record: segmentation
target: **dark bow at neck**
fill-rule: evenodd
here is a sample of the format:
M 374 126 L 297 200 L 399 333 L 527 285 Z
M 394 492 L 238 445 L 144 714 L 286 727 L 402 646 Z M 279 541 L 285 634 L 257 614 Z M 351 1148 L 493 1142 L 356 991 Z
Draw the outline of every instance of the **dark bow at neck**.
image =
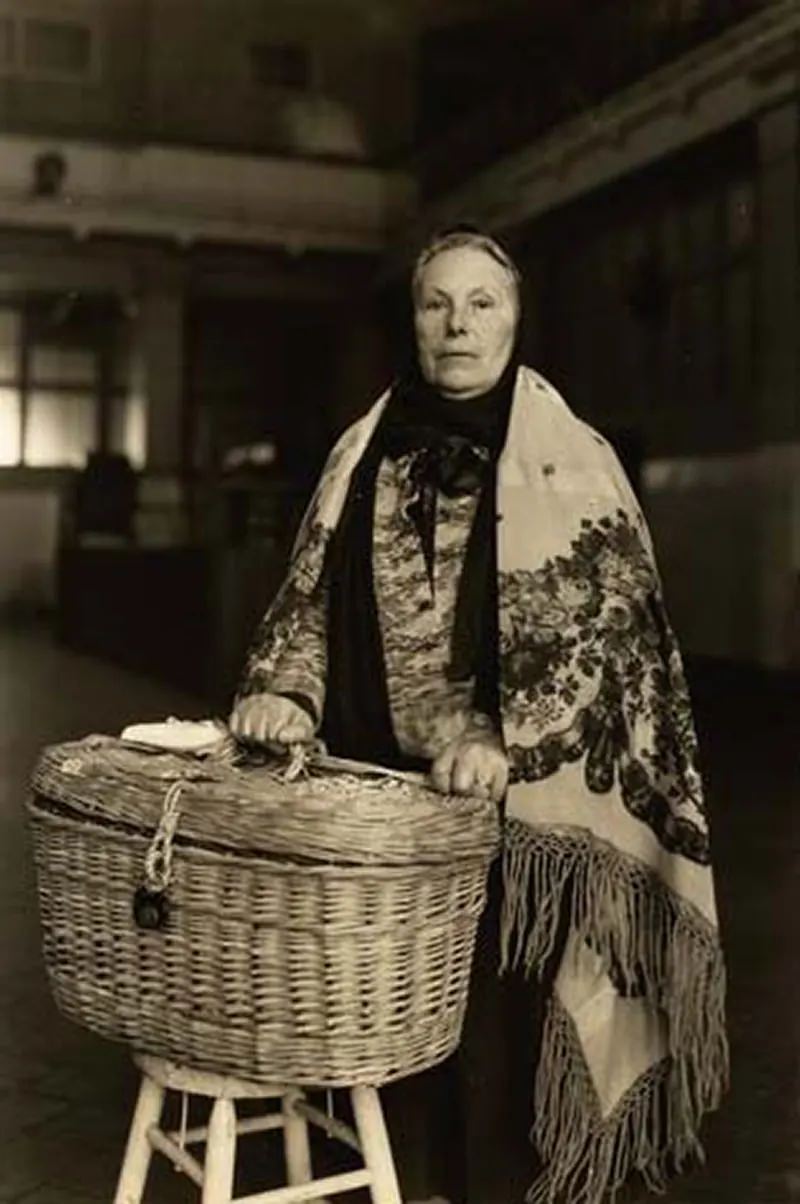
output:
M 373 530 L 376 479 L 382 460 L 411 454 L 410 475 L 413 489 L 407 512 L 417 528 L 432 584 L 434 570 L 437 491 L 453 496 L 477 491 L 478 501 L 464 556 L 451 635 L 448 677 L 454 681 L 475 680 L 474 707 L 488 714 L 499 714 L 498 685 L 495 501 L 496 463 L 504 444 L 516 378 L 517 360 L 515 356 L 495 386 L 480 397 L 460 400 L 444 398 L 423 379 L 418 368 L 400 376 L 393 389 L 387 407 L 352 478 L 344 510 L 329 550 L 328 671 L 323 736 L 331 752 L 409 769 L 423 766 L 400 751 L 392 727 L 372 568 Z

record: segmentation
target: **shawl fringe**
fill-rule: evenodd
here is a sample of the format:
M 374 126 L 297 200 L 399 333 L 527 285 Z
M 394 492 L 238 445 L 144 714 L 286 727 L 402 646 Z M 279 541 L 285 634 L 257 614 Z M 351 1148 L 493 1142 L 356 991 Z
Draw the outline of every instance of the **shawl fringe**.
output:
M 651 1190 L 663 1191 L 668 1176 L 678 1171 L 689 1157 L 704 1159 L 697 1133 L 704 1113 L 717 1107 L 728 1082 L 728 1049 L 724 1018 L 725 970 L 716 932 L 697 910 L 668 890 L 654 871 L 588 832 L 578 828 L 542 829 L 509 819 L 504 850 L 504 896 L 501 926 L 501 971 L 517 968 L 538 976 L 554 947 L 563 905 L 568 908 L 571 934 L 591 947 L 622 988 L 658 1007 L 665 1020 L 668 1055 L 639 1078 L 604 1118 L 573 1020 L 556 996 L 549 1003 L 535 1090 L 536 1118 L 531 1135 L 547 1168 L 529 1190 L 528 1204 L 551 1204 L 562 1197 L 571 1204 L 596 1204 L 619 1189 L 633 1170 L 640 1173 Z

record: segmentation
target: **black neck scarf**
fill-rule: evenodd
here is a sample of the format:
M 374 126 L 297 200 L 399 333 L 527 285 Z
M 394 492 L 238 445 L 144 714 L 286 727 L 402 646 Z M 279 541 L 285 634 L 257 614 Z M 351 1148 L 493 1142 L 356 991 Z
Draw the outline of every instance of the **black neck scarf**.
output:
M 459 582 L 448 677 L 455 682 L 475 677 L 474 706 L 488 714 L 499 713 L 498 683 L 496 565 L 496 464 L 505 440 L 519 358 L 515 350 L 498 383 L 482 397 L 451 401 L 437 392 L 414 366 L 397 380 L 385 410 L 351 480 L 343 511 L 330 545 L 326 569 L 329 585 L 327 691 L 321 733 L 330 753 L 404 769 L 425 769 L 428 762 L 402 753 L 392 727 L 381 636 L 373 582 L 372 553 L 376 478 L 382 459 L 412 454 L 411 475 L 416 494 L 407 511 L 418 531 L 431 583 L 433 575 L 437 490 L 449 496 L 480 493 Z

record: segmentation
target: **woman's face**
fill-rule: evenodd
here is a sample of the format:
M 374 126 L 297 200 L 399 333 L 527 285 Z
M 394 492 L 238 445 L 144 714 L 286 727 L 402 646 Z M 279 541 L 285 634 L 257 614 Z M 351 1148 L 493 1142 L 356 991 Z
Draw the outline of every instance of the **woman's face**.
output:
M 425 378 L 447 397 L 466 399 L 483 394 L 496 383 L 508 363 L 513 345 L 518 316 L 518 302 L 515 284 L 507 270 L 487 253 L 475 247 L 464 246 L 441 251 L 422 269 L 414 301 L 415 327 L 420 367 Z

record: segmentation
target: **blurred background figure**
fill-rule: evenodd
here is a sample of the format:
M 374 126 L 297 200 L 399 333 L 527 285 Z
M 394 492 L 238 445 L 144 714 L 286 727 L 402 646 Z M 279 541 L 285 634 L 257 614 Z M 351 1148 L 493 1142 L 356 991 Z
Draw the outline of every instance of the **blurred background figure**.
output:
M 133 537 L 133 523 L 137 500 L 137 477 L 128 459 L 123 454 L 89 452 L 86 466 L 76 477 L 74 495 L 74 533 L 77 540 L 94 537 L 130 541 Z

